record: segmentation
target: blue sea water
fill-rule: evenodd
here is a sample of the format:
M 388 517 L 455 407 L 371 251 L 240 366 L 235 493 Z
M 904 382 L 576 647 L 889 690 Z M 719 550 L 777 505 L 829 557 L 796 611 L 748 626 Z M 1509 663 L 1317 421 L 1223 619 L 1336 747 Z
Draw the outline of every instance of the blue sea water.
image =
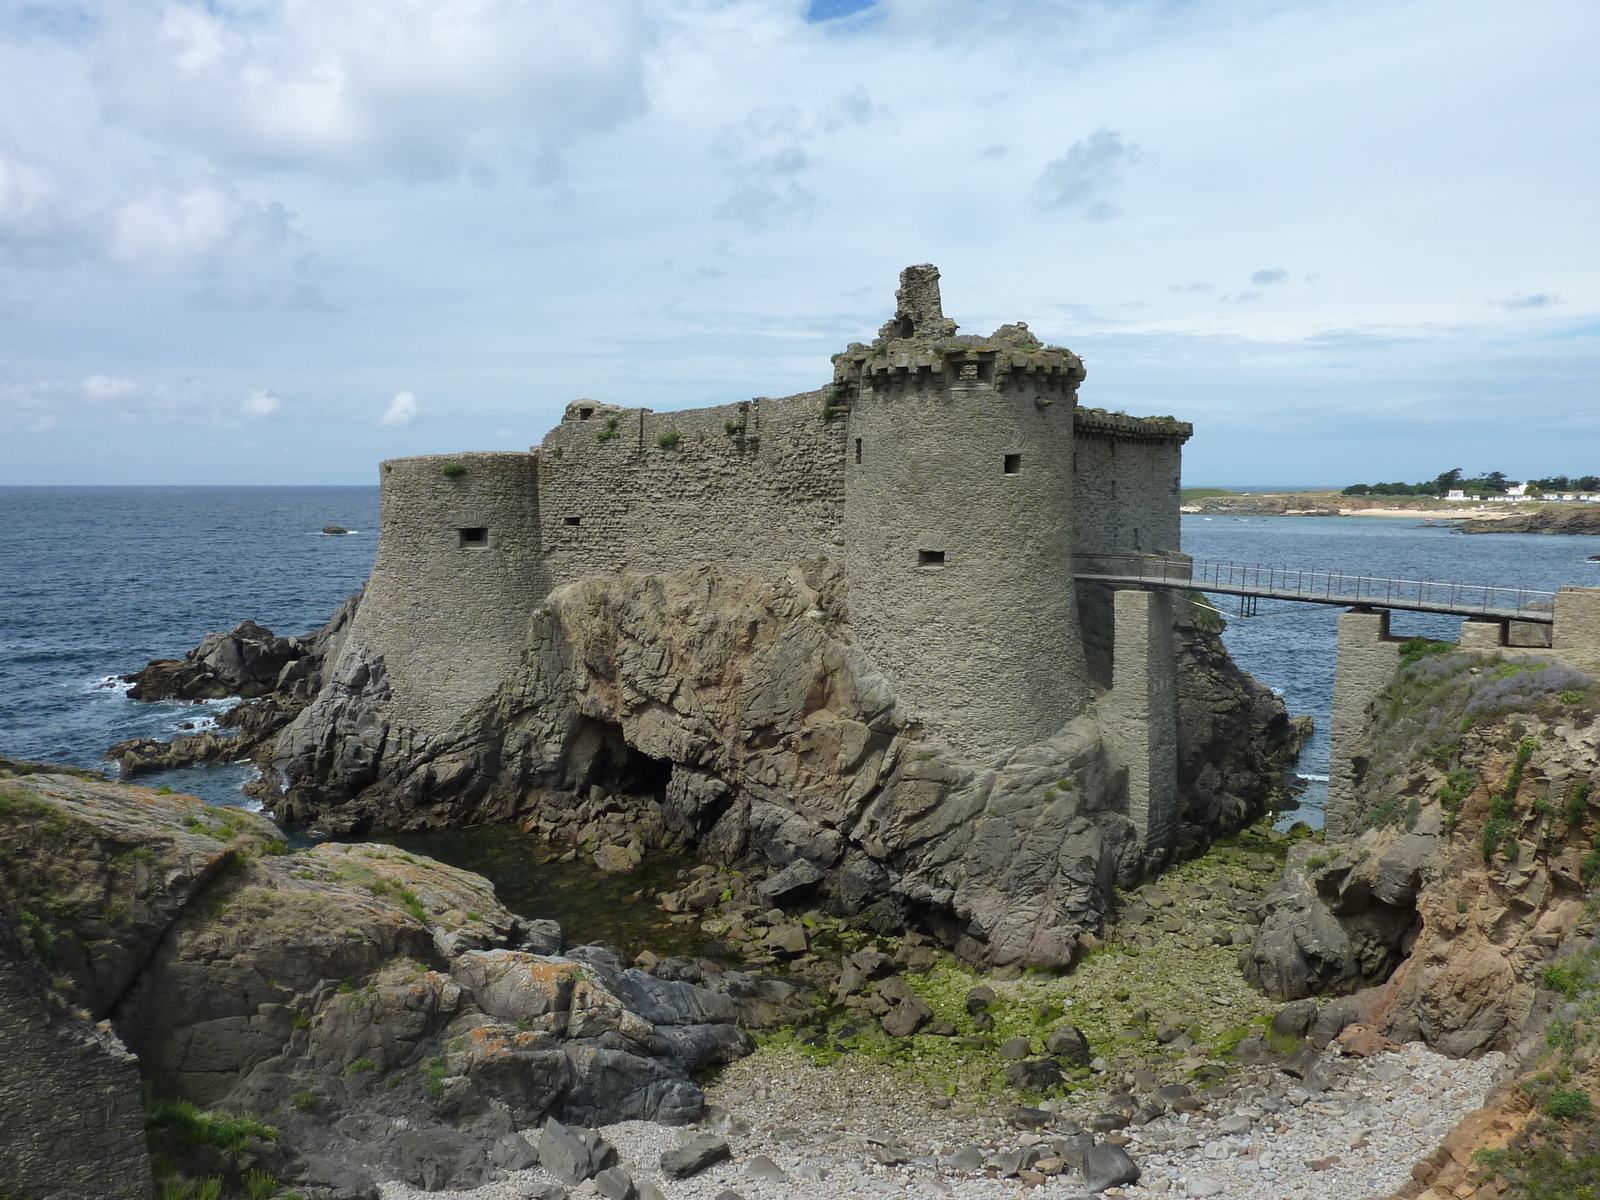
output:
M 127 699 L 116 676 L 137 670 L 154 657 L 180 657 L 209 631 L 226 630 L 249 617 L 283 635 L 309 632 L 323 625 L 342 599 L 362 586 L 375 558 L 379 508 L 377 487 L 91 487 L 0 488 L 0 576 L 5 582 L 0 611 L 0 754 L 98 769 L 107 746 L 132 737 L 171 737 L 185 722 L 202 725 L 230 702 L 145 704 Z M 217 767 L 142 777 L 218 803 L 240 803 L 246 767 Z M 351 530 L 346 536 L 324 535 L 326 524 Z
M 128 700 L 116 678 L 157 657 L 179 657 L 205 635 L 251 618 L 281 634 L 305 633 L 320 627 L 344 598 L 361 587 L 376 555 L 377 488 L 0 488 L 0 569 L 6 582 L 0 609 L 0 754 L 98 768 L 109 744 L 136 736 L 170 737 L 187 724 L 203 723 L 227 704 L 142 703 Z M 1553 589 L 1564 583 L 1600 585 L 1599 537 L 1463 535 L 1407 519 L 1185 516 L 1184 549 L 1197 557 Z M 1318 824 L 1326 777 L 1337 608 L 1263 603 L 1261 616 L 1230 622 L 1224 638 L 1241 665 L 1284 695 L 1291 712 L 1312 714 L 1318 731 L 1302 756 L 1299 772 L 1313 778 L 1303 796 L 1304 816 Z M 142 777 L 218 803 L 240 803 L 246 767 L 218 767 Z M 1396 631 L 1451 638 L 1459 622 L 1425 615 L 1395 614 Z M 353 531 L 342 538 L 319 532 L 330 523 Z M 1236 602 L 1221 596 L 1214 601 L 1226 616 Z

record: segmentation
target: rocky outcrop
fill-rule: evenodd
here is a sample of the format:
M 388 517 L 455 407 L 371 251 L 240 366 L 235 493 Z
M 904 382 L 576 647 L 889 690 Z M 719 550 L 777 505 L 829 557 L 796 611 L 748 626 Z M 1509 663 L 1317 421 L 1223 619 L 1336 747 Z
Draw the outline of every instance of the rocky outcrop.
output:
M 1311 735 L 1311 717 L 1289 717 L 1281 697 L 1238 667 L 1222 642 L 1222 619 L 1194 604 L 1179 602 L 1176 606 L 1175 642 L 1178 709 L 1178 795 L 1182 805 L 1180 837 L 1186 844 L 1203 844 L 1218 833 L 1241 829 L 1257 819 L 1281 790 L 1284 767 L 1295 760 L 1301 745 Z
M 344 643 L 311 701 L 277 739 L 266 776 L 254 790 L 283 820 L 350 836 L 368 828 L 403 830 L 511 820 L 569 842 L 588 818 L 582 801 L 593 792 L 638 795 L 662 841 L 693 846 L 711 862 L 756 864 L 766 873 L 763 893 L 775 903 L 822 901 L 831 911 L 897 929 L 913 914 L 972 961 L 998 966 L 1064 966 L 1107 918 L 1114 884 L 1130 885 L 1148 869 L 1126 813 L 1124 769 L 1091 711 L 1046 742 L 1010 751 L 993 763 L 974 763 L 933 742 L 898 707 L 890 686 L 849 637 L 847 603 L 837 566 L 821 559 L 767 580 L 730 576 L 708 567 L 676 574 L 589 577 L 557 590 L 531 622 L 519 667 L 499 690 L 444 736 L 429 739 L 393 724 L 386 664 L 355 639 Z M 1195 846 L 1258 815 L 1306 730 L 1288 719 L 1279 700 L 1232 665 L 1215 631 L 1186 616 L 1176 631 L 1181 701 L 1179 757 L 1184 846 Z M 601 858 L 621 870 L 643 847 L 601 845 Z
M 248 759 L 269 746 L 321 689 L 326 671 L 338 658 L 361 597 L 350 596 L 324 628 L 300 637 L 281 637 L 247 619 L 228 633 L 210 633 L 181 660 L 153 660 L 142 671 L 124 677 L 130 698 L 138 700 L 212 700 L 236 697 L 246 701 L 217 715 L 214 728 L 177 736 L 168 742 L 144 737 L 110 746 L 104 757 L 117 762 L 123 779 L 152 770 Z
M 1458 527 L 1460 532 L 1469 534 L 1490 533 L 1519 533 L 1592 535 L 1600 532 L 1600 504 L 1565 504 L 1547 506 L 1501 518 L 1466 519 Z
M 239 810 L 214 809 L 194 800 L 70 776 L 35 774 L 6 781 L 0 855 L 5 904 L 32 930 L 31 957 L 54 972 L 56 993 L 102 1018 L 139 1058 L 139 1072 L 157 1096 L 271 1119 L 279 1143 L 249 1151 L 283 1181 L 364 1196 L 374 1179 L 403 1178 L 431 1188 L 482 1183 L 521 1152 L 518 1132 L 551 1116 L 583 1123 L 694 1119 L 702 1103 L 694 1072 L 749 1052 L 748 1022 L 772 987 L 734 972 L 698 971 L 699 984 L 626 970 L 601 947 L 563 948 L 558 927 L 507 912 L 483 878 L 378 844 L 325 844 L 290 854 L 268 820 Z M 140 1123 L 130 1057 L 125 1052 L 99 1073 L 122 1069 Z M 91 1100 L 67 1077 L 52 1083 L 80 1105 Z M 229 1176 L 242 1173 L 242 1151 L 216 1168 Z M 83 1045 L 64 1050 L 87 1060 L 108 1052 Z M 109 1148 L 117 1124 L 98 1132 Z
M 1514 1047 L 1537 1007 L 1544 966 L 1564 947 L 1591 933 L 1594 917 L 1585 911 L 1585 895 L 1600 876 L 1600 853 L 1592 852 L 1600 781 L 1600 737 L 1594 680 L 1540 658 L 1511 660 L 1455 653 L 1425 656 L 1404 666 L 1378 704 L 1365 749 L 1370 764 L 1360 800 L 1366 832 L 1344 843 L 1296 846 L 1280 887 L 1269 897 L 1260 932 L 1240 962 L 1249 979 L 1278 999 L 1384 985 L 1370 1018 L 1382 1034 L 1401 1041 L 1421 1039 L 1451 1055 Z

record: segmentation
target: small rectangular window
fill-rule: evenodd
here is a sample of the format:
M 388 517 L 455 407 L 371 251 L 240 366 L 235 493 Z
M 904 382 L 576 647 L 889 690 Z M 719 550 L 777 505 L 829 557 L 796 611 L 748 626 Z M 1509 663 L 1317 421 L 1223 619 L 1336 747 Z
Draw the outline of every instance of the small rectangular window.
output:
M 1020 468 L 1022 457 L 1020 453 L 1005 454 L 1003 469 L 1005 474 L 1019 474 Z
M 568 526 L 575 527 L 580 525 L 580 517 L 574 516 L 568 516 L 563 519 L 563 525 Z
M 856 464 L 862 464 L 862 439 L 856 438 L 854 442 L 854 456 Z
M 580 420 L 585 421 L 589 420 L 593 414 L 594 410 L 592 407 L 583 407 L 579 409 L 579 416 Z
M 489 543 L 487 528 L 483 527 L 458 528 L 459 546 L 464 548 L 469 547 L 486 548 Z
M 918 555 L 918 567 L 942 567 L 945 563 L 945 550 L 919 550 Z

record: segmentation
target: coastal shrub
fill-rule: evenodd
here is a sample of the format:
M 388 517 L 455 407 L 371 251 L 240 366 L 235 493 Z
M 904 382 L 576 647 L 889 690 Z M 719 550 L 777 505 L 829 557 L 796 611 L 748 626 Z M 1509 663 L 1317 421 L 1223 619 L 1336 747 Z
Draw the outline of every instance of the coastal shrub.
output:
M 276 1192 L 279 1185 L 275 1177 L 265 1171 L 255 1170 L 244 1175 L 243 1184 L 246 1195 L 252 1200 L 269 1200 Z
M 1591 972 L 1590 964 L 1580 956 L 1574 956 L 1545 966 L 1542 973 L 1542 983 L 1545 988 L 1557 992 L 1569 1001 L 1576 1000 L 1589 981 Z
M 1367 828 L 1376 829 L 1394 823 L 1401 813 L 1401 803 L 1398 797 L 1391 796 L 1380 801 L 1367 811 L 1363 819 Z
M 467 474 L 467 467 L 459 462 L 451 461 L 440 466 L 439 473 L 448 478 L 459 478 Z
M 1600 879 L 1600 851 L 1592 851 L 1583 858 L 1580 868 L 1580 879 L 1584 886 L 1588 886 Z
M 1557 1088 L 1552 1090 L 1544 1102 L 1543 1109 L 1549 1116 L 1565 1120 L 1589 1115 L 1593 1109 L 1593 1104 L 1588 1095 L 1581 1090 Z
M 611 416 L 606 418 L 603 427 L 596 434 L 596 440 L 602 443 L 619 438 L 619 418 Z
M 1589 796 L 1591 792 L 1591 784 L 1587 782 L 1578 782 L 1570 789 L 1565 802 L 1564 816 L 1568 826 L 1577 827 L 1586 819 Z
M 671 449 L 677 447 L 681 440 L 681 435 L 676 429 L 659 434 L 657 438 L 657 444 L 660 448 L 667 449 Z
M 426 910 L 414 892 L 408 889 L 381 880 L 371 886 L 370 890 L 373 895 L 379 897 L 392 896 L 399 900 L 403 907 L 418 921 L 426 923 L 428 918 Z
M 1311 855 L 1305 862 L 1305 866 L 1308 871 L 1317 871 L 1328 865 L 1330 860 L 1325 855 Z
M 444 1091 L 444 1081 L 449 1073 L 442 1058 L 434 1057 L 426 1060 L 422 1067 L 421 1072 L 424 1077 L 427 1094 L 434 1099 L 440 1098 Z
M 1515 799 L 1522 781 L 1524 770 L 1538 744 L 1534 738 L 1525 737 L 1517 744 L 1512 767 L 1503 790 L 1491 799 L 1489 815 L 1482 833 L 1483 862 L 1489 863 L 1497 851 L 1509 859 L 1514 859 L 1517 853 L 1513 820 L 1515 809 Z
M 1477 777 L 1471 770 L 1457 769 L 1450 772 L 1444 784 L 1438 789 L 1437 796 L 1447 816 L 1447 830 L 1453 831 L 1463 804 L 1475 785 Z
M 1591 682 L 1590 677 L 1564 664 L 1530 656 L 1511 660 L 1494 669 L 1486 682 L 1475 688 L 1464 709 L 1463 720 L 1474 724 L 1513 711 L 1527 710 L 1566 691 L 1585 686 Z
M 1565 704 L 1579 704 L 1584 698 L 1582 691 L 1572 690 L 1568 690 L 1562 692 L 1559 696 L 1560 701 Z
M 838 388 L 830 388 L 824 395 L 822 407 L 822 420 L 826 422 L 832 419 L 836 411 L 836 403 L 838 392 Z
M 1414 830 L 1420 818 L 1421 809 L 1419 797 L 1413 796 L 1408 799 L 1405 808 L 1402 822 L 1405 829 L 1409 832 Z
M 304 1090 L 295 1094 L 290 1101 L 293 1107 L 299 1110 L 308 1111 L 316 1109 L 320 1103 L 319 1099 L 312 1091 Z
M 347 1073 L 352 1074 L 377 1071 L 377 1066 L 371 1058 L 363 1056 L 353 1061 L 347 1068 Z
M 731 436 L 737 435 L 741 430 L 742 427 L 736 422 L 732 420 L 726 420 L 722 426 L 726 435 Z

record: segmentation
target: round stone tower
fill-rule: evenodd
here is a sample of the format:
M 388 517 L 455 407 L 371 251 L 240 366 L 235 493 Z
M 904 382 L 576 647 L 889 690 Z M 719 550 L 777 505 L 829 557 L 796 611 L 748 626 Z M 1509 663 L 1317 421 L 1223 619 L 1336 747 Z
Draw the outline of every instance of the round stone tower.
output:
M 834 404 L 847 409 L 844 556 L 852 624 L 864 647 L 896 684 L 901 699 L 940 738 L 973 753 L 1030 743 L 1052 735 L 1083 708 L 1089 691 L 1078 624 L 1072 561 L 1074 407 L 1084 365 L 1070 351 L 1041 345 L 1023 323 L 1003 326 L 989 337 L 961 336 L 942 312 L 936 267 L 921 264 L 902 272 L 896 314 L 869 347 L 856 343 L 836 360 Z
M 392 723 L 427 737 L 442 732 L 479 700 L 491 694 L 517 663 L 531 617 L 552 587 L 541 556 L 535 454 L 523 452 L 481 452 L 391 459 L 381 463 L 381 528 L 378 556 L 348 641 L 347 654 L 383 658 L 392 694 Z

